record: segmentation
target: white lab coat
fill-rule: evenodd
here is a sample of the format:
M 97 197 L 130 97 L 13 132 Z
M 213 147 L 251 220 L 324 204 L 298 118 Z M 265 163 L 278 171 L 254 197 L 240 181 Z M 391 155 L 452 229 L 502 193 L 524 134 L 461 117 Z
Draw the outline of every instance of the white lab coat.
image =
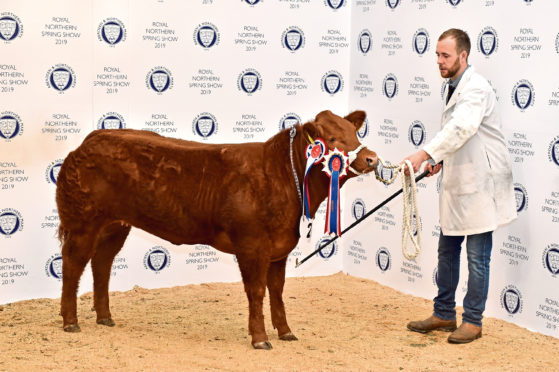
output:
M 498 227 L 515 219 L 517 215 L 510 158 L 502 132 L 500 118 L 498 114 L 496 97 L 490 84 L 470 66 L 464 73 L 450 100 L 444 107 L 441 122 L 441 129 L 423 149 L 437 162 L 444 161 L 439 199 L 440 224 L 443 234 L 450 236 L 458 236 L 476 234 L 494 230 Z M 446 103 L 447 87 L 443 96 Z

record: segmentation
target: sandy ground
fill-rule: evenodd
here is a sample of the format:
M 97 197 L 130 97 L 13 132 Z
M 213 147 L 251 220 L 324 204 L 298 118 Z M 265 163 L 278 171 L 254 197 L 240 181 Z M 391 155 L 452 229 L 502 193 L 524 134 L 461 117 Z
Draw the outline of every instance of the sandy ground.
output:
M 77 303 L 82 333 L 70 334 L 62 331 L 59 313 L 59 300 L 39 299 L 4 305 L 0 313 L 0 371 L 58 370 L 189 371 L 242 371 L 246 370 L 271 371 L 559 371 L 559 339 L 534 333 L 507 322 L 490 318 L 485 319 L 483 337 L 471 344 L 461 345 L 447 344 L 448 333 L 440 332 L 424 335 L 408 331 L 405 326 L 408 321 L 430 315 L 431 301 L 406 295 L 372 281 L 340 274 L 324 277 L 287 279 L 284 295 L 290 326 L 300 341 L 279 341 L 271 325 L 267 302 L 265 311 L 268 334 L 274 347 L 272 351 L 252 350 L 247 332 L 247 301 L 241 283 L 215 283 L 150 290 L 136 288 L 130 291 L 111 293 L 112 314 L 117 325 L 112 328 L 95 324 L 91 293 L 83 294 Z

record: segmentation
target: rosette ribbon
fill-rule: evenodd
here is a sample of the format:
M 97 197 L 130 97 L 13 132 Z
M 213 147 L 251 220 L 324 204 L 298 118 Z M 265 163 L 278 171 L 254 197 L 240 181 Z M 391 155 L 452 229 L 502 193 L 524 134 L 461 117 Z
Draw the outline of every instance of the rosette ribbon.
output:
M 340 236 L 341 232 L 340 215 L 340 180 L 347 175 L 347 170 L 349 166 L 349 157 L 343 152 L 336 148 L 328 151 L 324 158 L 323 162 L 324 166 L 323 171 L 329 176 L 330 180 L 326 220 L 325 233 Z

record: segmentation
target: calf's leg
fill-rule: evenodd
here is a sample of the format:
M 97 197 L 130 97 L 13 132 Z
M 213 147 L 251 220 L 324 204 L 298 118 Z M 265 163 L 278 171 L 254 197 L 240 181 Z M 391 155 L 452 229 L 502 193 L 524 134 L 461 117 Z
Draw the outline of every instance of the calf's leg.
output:
M 97 324 L 112 326 L 116 325 L 112 319 L 109 306 L 109 283 L 112 265 L 114 258 L 123 246 L 131 228 L 129 225 L 123 225 L 119 222 L 115 222 L 103 228 L 100 234 L 96 244 L 95 254 L 92 258 L 91 265 L 94 283 L 94 307 L 97 314 Z
M 272 346 L 268 339 L 265 329 L 263 311 L 263 299 L 265 295 L 266 287 L 266 274 L 268 270 L 269 262 L 269 258 L 261 253 L 255 251 L 251 251 L 252 254 L 242 253 L 237 253 L 237 258 L 249 304 L 249 332 L 252 337 L 252 344 L 255 349 L 263 349 L 270 350 Z
M 63 330 L 69 332 L 79 332 L 80 330 L 78 323 L 77 312 L 77 292 L 80 278 L 87 263 L 94 254 L 94 247 L 97 236 L 98 229 L 90 228 L 83 231 L 71 231 L 66 233 L 65 239 L 62 248 L 62 285 L 61 308 L 61 314 L 63 318 Z
M 282 297 L 285 280 L 285 270 L 287 257 L 279 261 L 271 262 L 267 274 L 267 285 L 269 292 L 272 323 L 274 327 L 278 330 L 278 335 L 281 340 L 290 341 L 298 340 L 297 338 L 291 331 L 287 323 L 285 309 Z

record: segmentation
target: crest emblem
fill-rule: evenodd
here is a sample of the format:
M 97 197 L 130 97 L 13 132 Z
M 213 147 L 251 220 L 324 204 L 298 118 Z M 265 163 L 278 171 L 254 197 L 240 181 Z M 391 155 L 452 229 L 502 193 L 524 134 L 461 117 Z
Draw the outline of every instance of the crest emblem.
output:
M 247 4 L 251 5 L 251 6 L 256 4 L 259 3 L 260 0 L 244 0 Z
M 361 127 L 358 129 L 357 134 L 358 138 L 362 140 L 363 139 L 368 136 L 369 132 L 369 127 L 368 118 L 366 118 Z
M 339 92 L 343 89 L 343 79 L 340 73 L 336 71 L 328 71 L 322 78 L 321 85 L 321 89 L 331 95 L 333 95 Z
M 555 40 L 555 48 L 557 53 L 559 54 L 559 33 L 558 33 Z
M 358 48 L 361 53 L 366 54 L 370 51 L 372 44 L 372 39 L 370 31 L 366 30 L 364 30 L 359 34 L 358 41 Z
M 9 209 L 0 210 L 0 234 L 4 235 L 5 237 L 9 237 L 17 232 L 23 230 L 23 220 L 20 213 L 14 209 L 8 208 Z
M 513 89 L 512 96 L 512 100 L 513 104 L 517 106 L 522 112 L 526 109 L 534 104 L 535 97 L 535 93 L 532 84 L 526 80 L 522 80 L 517 83 Z
M 50 277 L 54 278 L 58 280 L 61 280 L 63 276 L 63 263 L 62 256 L 61 254 L 57 254 L 50 257 L 45 266 L 45 270 L 48 277 Z
M 387 181 L 391 180 L 393 176 L 393 169 L 386 167 L 384 167 L 379 161 L 378 166 L 379 169 L 378 169 L 380 177 L 384 180 Z M 389 162 L 385 162 L 387 166 L 391 164 Z
M 477 44 L 478 49 L 484 56 L 488 57 L 497 51 L 498 45 L 498 41 L 497 32 L 491 27 L 485 27 L 480 33 L 478 37 Z
M 102 116 L 99 120 L 97 125 L 97 129 L 122 129 L 126 127 L 124 119 L 121 115 L 115 112 L 109 112 Z
M 54 162 L 53 162 L 47 167 L 46 174 L 46 179 L 48 183 L 56 184 L 59 172 L 63 163 L 63 159 L 59 159 Z
M 425 29 L 421 28 L 415 32 L 413 39 L 413 49 L 417 54 L 422 55 L 429 50 L 430 45 L 429 40 L 429 35 L 428 33 Z
M 400 0 L 386 0 L 386 2 L 387 6 L 391 9 L 395 9 L 400 3 Z
M 193 134 L 200 136 L 204 139 L 208 139 L 208 137 L 217 133 L 218 125 L 216 117 L 209 113 L 205 112 L 198 115 L 193 121 Z
M 556 137 L 551 143 L 548 150 L 548 154 L 549 160 L 559 166 L 559 137 Z
M 357 199 L 353 202 L 352 207 L 352 215 L 356 221 L 360 219 L 365 215 L 366 211 L 366 209 L 364 201 L 360 199 Z
M 447 0 L 448 3 L 454 7 L 458 6 L 462 1 L 463 0 Z
M 251 69 L 247 69 L 240 74 L 237 81 L 238 85 L 238 89 L 250 95 L 255 92 L 261 89 L 262 83 L 262 79 L 260 75 L 257 70 Z
M 167 249 L 161 246 L 155 246 L 146 253 L 144 257 L 144 267 L 155 272 L 155 273 L 159 273 L 165 268 L 170 266 L 170 255 Z
M 398 84 L 396 76 L 392 74 L 389 74 L 384 78 L 383 83 L 383 92 L 386 97 L 390 100 L 396 96 L 398 92 Z
M 279 123 L 279 130 L 281 131 L 287 129 L 289 129 L 297 124 L 302 122 L 300 117 L 297 114 L 293 113 L 289 113 L 284 115 L 281 119 Z
M 542 259 L 544 267 L 549 271 L 550 271 L 554 278 L 559 272 L 559 245 L 555 244 L 551 244 L 544 250 Z
M 219 32 L 216 26 L 207 22 L 200 25 L 195 29 L 194 34 L 194 41 L 196 45 L 200 45 L 205 49 L 211 48 L 219 43 Z
M 382 247 L 377 251 L 376 256 L 376 263 L 382 272 L 385 272 L 389 270 L 391 266 L 391 257 L 388 249 L 384 247 Z
M 9 42 L 21 36 L 23 32 L 23 28 L 20 21 L 18 17 L 10 13 L 2 13 L 0 16 L 0 39 L 6 42 Z
M 425 128 L 423 124 L 419 121 L 415 120 L 410 126 L 408 133 L 408 138 L 409 140 L 416 148 L 422 145 L 425 141 Z
M 98 39 L 110 45 L 110 46 L 114 46 L 126 40 L 126 30 L 123 23 L 119 20 L 115 18 L 111 18 L 106 20 L 105 20 L 99 25 L 97 33 L 98 33 Z
M 302 30 L 297 27 L 291 27 L 283 32 L 282 37 L 282 46 L 286 48 L 292 52 L 294 52 L 298 50 L 304 46 L 305 38 Z
M 68 66 L 63 64 L 59 64 L 51 68 L 47 73 L 47 86 L 56 90 L 60 93 L 62 93 L 69 89 L 70 87 L 74 87 L 76 82 L 74 71 Z
M 501 293 L 501 306 L 511 315 L 513 315 L 522 312 L 522 297 L 520 292 L 514 285 L 510 285 L 505 287 Z
M 317 253 L 326 261 L 337 253 L 338 248 L 337 243 L 335 240 L 334 242 L 329 245 Z M 319 248 L 330 240 L 330 236 L 323 236 L 317 243 L 315 247 L 316 247 L 317 250 Z
M 23 131 L 23 125 L 19 116 L 14 113 L 10 112 L 4 112 L 0 114 L 0 137 L 8 141 L 9 141 L 18 135 L 21 135 Z
M 173 84 L 173 80 L 171 72 L 167 68 L 159 66 L 152 69 L 148 74 L 146 80 L 147 85 L 148 89 L 151 89 L 160 94 L 172 88 Z
M 519 212 L 526 210 L 528 206 L 528 195 L 526 190 L 523 185 L 519 184 L 520 183 L 515 183 L 514 186 L 514 191 L 516 203 L 516 208 L 518 213 Z
M 326 5 L 335 10 L 339 9 L 343 6 L 345 5 L 345 0 L 326 0 Z

